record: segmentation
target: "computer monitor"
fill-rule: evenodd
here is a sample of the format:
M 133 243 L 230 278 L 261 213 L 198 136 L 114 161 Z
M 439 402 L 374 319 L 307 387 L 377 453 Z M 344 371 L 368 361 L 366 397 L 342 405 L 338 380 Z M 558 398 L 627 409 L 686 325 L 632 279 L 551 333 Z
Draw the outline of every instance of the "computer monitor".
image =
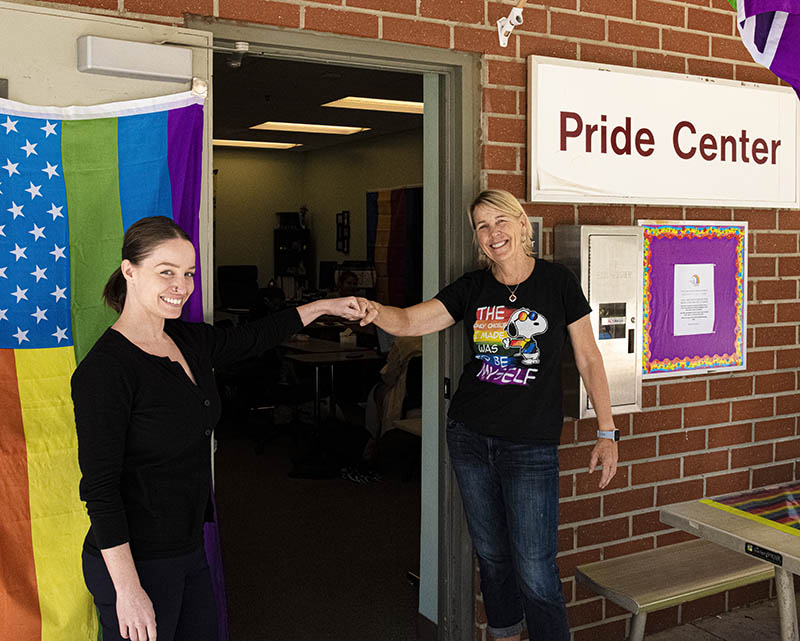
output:
M 359 288 L 366 290 L 374 288 L 376 284 L 376 277 L 374 265 L 368 261 L 361 261 L 352 260 L 345 261 L 338 266 L 336 276 L 337 280 L 339 273 L 347 271 L 354 273 L 358 279 L 358 284 Z

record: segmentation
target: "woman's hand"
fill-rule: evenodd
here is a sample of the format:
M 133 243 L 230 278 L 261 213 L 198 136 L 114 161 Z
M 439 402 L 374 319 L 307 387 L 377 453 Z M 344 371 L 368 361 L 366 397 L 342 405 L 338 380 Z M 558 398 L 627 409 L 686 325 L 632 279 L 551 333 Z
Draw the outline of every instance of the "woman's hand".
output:
M 365 326 L 373 322 L 378 315 L 380 310 L 380 306 L 379 303 L 363 298 L 358 297 L 357 302 L 361 311 L 362 315 L 360 323 L 361 326 Z
M 116 609 L 121 636 L 132 641 L 156 641 L 156 623 L 154 611 L 151 600 L 141 585 L 128 542 L 109 548 L 103 548 L 101 552 L 116 592 Z
M 156 641 L 156 623 L 154 611 L 151 601 L 142 587 L 137 587 L 123 590 L 117 592 L 116 608 L 121 636 L 132 641 Z
M 359 320 L 363 318 L 363 312 L 361 307 L 357 298 L 353 296 L 338 298 L 324 300 L 328 307 L 327 313 L 338 316 L 351 321 Z
M 319 317 L 323 315 L 334 315 L 352 321 L 359 320 L 363 317 L 363 313 L 358 301 L 354 296 L 328 299 L 322 299 L 301 305 L 296 308 L 301 320 L 303 326 L 307 326 Z
M 618 461 L 618 450 L 617 443 L 611 439 L 599 438 L 592 451 L 590 459 L 589 472 L 591 475 L 599 464 L 602 464 L 602 473 L 599 485 L 601 489 L 606 487 L 616 474 Z

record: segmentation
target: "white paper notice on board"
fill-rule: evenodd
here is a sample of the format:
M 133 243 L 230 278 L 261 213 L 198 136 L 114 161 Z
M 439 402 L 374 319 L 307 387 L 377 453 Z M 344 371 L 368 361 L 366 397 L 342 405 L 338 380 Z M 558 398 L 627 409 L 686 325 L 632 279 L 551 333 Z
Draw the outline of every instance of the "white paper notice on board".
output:
M 673 336 L 682 336 L 706 334 L 714 332 L 715 310 L 714 277 L 714 264 L 674 264 Z

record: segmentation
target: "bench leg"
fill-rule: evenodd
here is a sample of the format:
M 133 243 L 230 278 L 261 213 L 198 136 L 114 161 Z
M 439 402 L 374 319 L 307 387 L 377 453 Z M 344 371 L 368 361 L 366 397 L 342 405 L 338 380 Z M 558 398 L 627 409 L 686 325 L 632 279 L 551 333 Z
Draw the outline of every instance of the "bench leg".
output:
M 781 641 L 799 641 L 798 630 L 798 623 L 797 619 L 793 575 L 781 567 L 775 567 L 775 580 L 777 592 L 781 631 Z
M 640 613 L 632 615 L 629 641 L 643 641 L 646 621 L 647 616 L 647 612 L 638 612 Z

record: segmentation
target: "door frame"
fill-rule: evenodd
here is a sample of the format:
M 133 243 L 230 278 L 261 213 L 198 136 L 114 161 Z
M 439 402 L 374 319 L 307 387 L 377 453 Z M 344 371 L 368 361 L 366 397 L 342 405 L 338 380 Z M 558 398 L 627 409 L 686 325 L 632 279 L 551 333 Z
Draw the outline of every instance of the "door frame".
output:
M 234 41 L 250 42 L 249 54 L 289 60 L 360 67 L 390 71 L 421 74 L 425 78 L 426 90 L 430 92 L 432 73 L 438 78 L 438 206 L 439 256 L 436 289 L 454 280 L 473 265 L 472 232 L 465 213 L 480 185 L 480 135 L 481 63 L 479 55 L 434 48 L 228 21 L 204 16 L 186 15 L 185 26 L 213 33 L 215 50 L 232 50 Z M 438 565 L 437 620 L 424 622 L 436 625 L 436 638 L 441 641 L 467 641 L 473 639 L 474 621 L 473 566 L 472 547 L 466 527 L 462 505 L 444 441 L 446 406 L 443 391 L 445 377 L 454 383 L 465 362 L 466 346 L 462 324 L 457 325 L 430 343 L 436 353 L 436 362 L 424 367 L 438 376 L 435 413 L 439 420 L 433 441 L 438 447 L 438 529 L 437 533 Z M 429 631 L 433 625 L 423 625 Z

